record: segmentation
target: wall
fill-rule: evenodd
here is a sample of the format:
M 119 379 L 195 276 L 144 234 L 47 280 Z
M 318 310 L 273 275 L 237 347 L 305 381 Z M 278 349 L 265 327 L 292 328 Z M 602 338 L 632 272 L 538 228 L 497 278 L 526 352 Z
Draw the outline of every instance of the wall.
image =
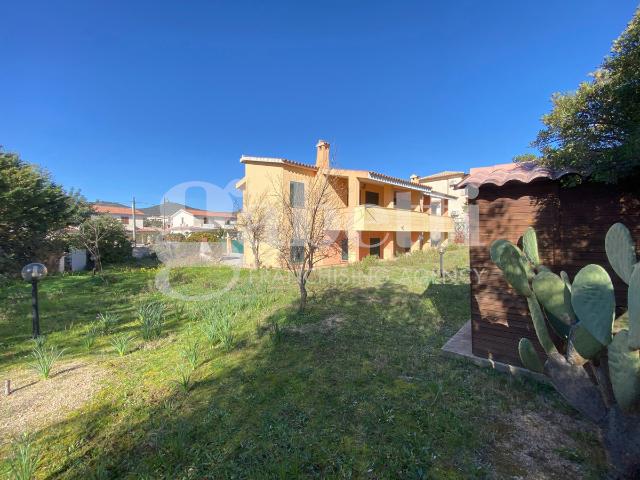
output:
M 420 182 L 423 185 L 428 185 L 435 191 L 448 194 L 458 198 L 455 200 L 449 200 L 449 212 L 455 212 L 459 214 L 463 214 L 463 206 L 467 204 L 465 189 L 457 190 L 450 185 L 450 181 L 457 183 L 463 179 L 463 176 L 448 178 L 439 180 Z
M 531 338 L 542 355 L 524 299 L 509 287 L 500 271 L 489 258 L 489 246 L 495 239 L 504 238 L 516 243 L 524 231 L 531 225 L 537 230 L 541 261 L 556 273 L 565 270 L 572 280 L 579 269 L 590 263 L 598 263 L 607 269 L 614 283 L 619 308 L 626 307 L 626 287 L 609 266 L 604 248 L 604 239 L 607 231 L 613 223 L 621 221 L 631 229 L 637 243 L 640 238 L 640 194 L 616 187 L 589 184 L 571 188 L 561 188 L 559 183 L 544 180 L 529 184 L 511 183 L 503 187 L 489 185 L 481 187 L 477 199 L 469 201 L 471 205 L 477 205 L 479 210 L 479 245 L 470 247 L 472 340 L 473 351 L 476 355 L 520 366 L 517 346 L 521 337 Z

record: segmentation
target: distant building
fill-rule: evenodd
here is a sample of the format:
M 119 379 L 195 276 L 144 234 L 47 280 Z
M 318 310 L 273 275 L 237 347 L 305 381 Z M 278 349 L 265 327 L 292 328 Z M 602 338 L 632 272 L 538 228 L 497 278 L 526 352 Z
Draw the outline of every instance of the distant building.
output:
M 134 213 L 132 208 L 119 203 L 101 201 L 97 201 L 92 204 L 93 216 L 102 215 L 106 215 L 116 219 L 122 223 L 126 231 L 133 231 L 133 219 Z M 143 228 L 143 219 L 144 213 L 140 210 L 136 209 L 135 214 L 135 224 L 137 230 Z
M 236 228 L 237 219 L 236 214 L 229 212 L 220 212 L 203 210 L 191 208 L 180 208 L 170 215 L 168 221 L 168 225 L 171 231 L 175 233 L 188 233 L 198 231 L 217 229 L 223 229 L 227 230 Z

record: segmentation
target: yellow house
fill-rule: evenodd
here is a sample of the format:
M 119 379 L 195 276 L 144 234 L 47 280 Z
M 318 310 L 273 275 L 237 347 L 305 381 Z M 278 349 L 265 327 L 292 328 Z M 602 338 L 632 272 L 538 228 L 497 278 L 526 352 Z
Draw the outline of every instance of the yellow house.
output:
M 330 165 L 329 144 L 321 139 L 316 146 L 316 164 L 307 164 L 281 158 L 242 156 L 240 160 L 245 166 L 245 176 L 235 185 L 243 194 L 243 207 L 251 199 L 268 197 L 275 181 L 290 186 L 292 193 L 296 187 L 304 185 L 320 171 L 329 172 L 342 216 L 347 220 L 344 224 L 344 230 L 335 235 L 336 254 L 324 260 L 323 266 L 358 261 L 371 254 L 386 260 L 401 254 L 433 246 L 447 239 L 450 232 L 454 232 L 454 225 L 448 211 L 448 202 L 457 197 L 435 191 L 429 186 L 371 171 L 336 168 Z M 277 252 L 267 243 L 261 245 L 261 263 L 266 266 L 279 267 Z M 253 266 L 253 255 L 251 249 L 244 245 L 244 266 Z M 431 208 L 432 200 L 441 206 L 436 210 Z

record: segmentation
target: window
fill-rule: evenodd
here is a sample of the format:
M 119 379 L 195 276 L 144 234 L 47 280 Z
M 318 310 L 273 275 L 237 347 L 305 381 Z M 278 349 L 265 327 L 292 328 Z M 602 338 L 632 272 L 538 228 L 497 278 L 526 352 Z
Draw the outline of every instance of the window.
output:
M 126 225 L 130 224 L 129 223 L 129 217 L 127 216 L 122 216 L 121 218 L 121 222 Z
M 349 257 L 348 246 L 348 238 L 344 237 L 341 241 L 341 259 L 344 261 L 348 261 Z
M 300 182 L 292 181 L 290 183 L 290 203 L 293 208 L 304 208 L 304 183 Z
M 303 262 L 304 258 L 304 245 L 303 241 L 299 240 L 293 240 L 290 249 L 290 257 L 292 263 L 299 263 Z
M 365 191 L 365 204 L 368 205 L 379 205 L 379 195 L 377 192 Z
M 395 208 L 399 209 L 403 209 L 410 210 L 411 208 L 411 193 L 407 192 L 395 191 L 394 194 L 394 200 Z
M 203 217 L 203 224 L 208 224 L 209 222 L 208 217 L 204 216 L 206 217 Z

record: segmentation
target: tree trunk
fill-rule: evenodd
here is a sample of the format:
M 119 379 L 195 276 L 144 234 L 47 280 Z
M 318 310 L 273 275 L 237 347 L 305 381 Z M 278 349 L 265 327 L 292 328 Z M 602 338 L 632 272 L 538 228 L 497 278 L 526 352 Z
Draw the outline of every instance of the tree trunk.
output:
M 305 281 L 301 280 L 299 282 L 300 297 L 299 312 L 303 312 L 306 307 L 307 299 L 307 292 L 306 288 Z
M 255 269 L 259 269 L 260 268 L 259 251 L 259 247 L 257 246 L 252 245 L 252 249 L 254 257 L 254 265 Z
M 600 424 L 603 440 L 611 470 L 608 478 L 617 480 L 628 479 L 635 479 L 640 478 L 640 416 L 634 415 L 625 415 L 617 406 L 613 406 L 609 411 L 606 417 Z

